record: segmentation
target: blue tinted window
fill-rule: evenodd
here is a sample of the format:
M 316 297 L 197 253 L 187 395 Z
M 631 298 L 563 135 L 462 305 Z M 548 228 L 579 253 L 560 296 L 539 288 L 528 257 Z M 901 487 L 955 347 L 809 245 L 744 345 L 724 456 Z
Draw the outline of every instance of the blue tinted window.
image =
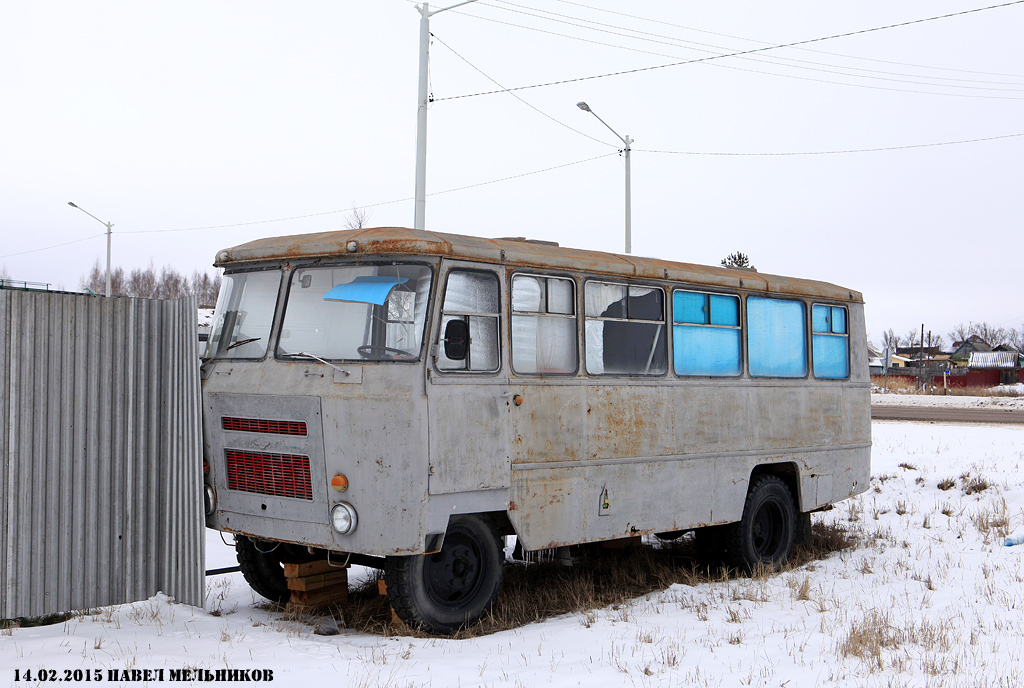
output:
M 747 332 L 750 375 L 764 377 L 804 377 L 807 373 L 807 344 L 805 327 L 804 304 L 797 301 L 749 297 L 747 301 Z
M 846 315 L 846 308 L 839 306 L 814 305 L 812 309 L 812 331 L 815 333 L 847 334 Z
M 840 379 L 849 378 L 849 357 L 848 352 L 849 342 L 847 334 L 847 313 L 846 308 L 838 306 L 814 305 L 812 309 L 812 329 L 814 334 L 812 338 L 814 375 L 819 378 Z
M 846 309 L 841 307 L 831 307 L 832 319 L 832 332 L 838 334 L 847 334 L 846 317 Z
M 675 323 L 673 330 L 673 347 L 674 367 L 676 374 L 694 376 L 736 376 L 740 374 L 742 357 L 739 324 L 739 298 L 735 296 L 676 290 L 673 294 L 673 319 Z
M 812 331 L 816 333 L 825 333 L 830 332 L 829 321 L 829 307 L 822 305 L 814 305 L 812 308 Z
M 739 299 L 733 296 L 709 294 L 709 305 L 711 310 L 710 319 L 710 324 L 714 325 L 739 326 Z
M 817 378 L 841 379 L 849 377 L 848 350 L 848 338 L 844 336 L 814 334 L 812 339 L 814 373 Z
M 673 293 L 673 309 L 674 321 L 678 323 L 694 323 L 703 324 L 707 322 L 705 312 L 707 295 L 695 292 L 677 291 Z
M 741 372 L 740 329 L 707 327 L 684 325 L 675 325 L 673 333 L 674 337 L 674 350 L 675 372 L 679 375 L 704 376 L 738 376 Z

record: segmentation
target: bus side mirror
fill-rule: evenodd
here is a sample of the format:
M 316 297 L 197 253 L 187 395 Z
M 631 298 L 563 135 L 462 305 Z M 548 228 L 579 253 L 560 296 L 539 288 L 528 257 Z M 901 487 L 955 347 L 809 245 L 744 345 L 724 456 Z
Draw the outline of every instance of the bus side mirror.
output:
M 448 322 L 446 326 L 443 339 L 445 356 L 450 360 L 463 360 L 467 357 L 469 338 L 469 327 L 466 321 L 459 319 L 455 319 Z

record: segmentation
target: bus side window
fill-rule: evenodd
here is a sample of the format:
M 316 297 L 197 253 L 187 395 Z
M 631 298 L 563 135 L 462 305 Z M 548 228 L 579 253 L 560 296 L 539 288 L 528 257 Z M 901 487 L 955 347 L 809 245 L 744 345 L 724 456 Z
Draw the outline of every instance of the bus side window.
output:
M 512 315 L 511 319 L 512 363 L 513 370 L 519 374 L 575 374 L 577 367 L 577 344 L 574 283 L 571 279 L 520 274 L 515 274 L 512 279 L 511 288 Z
M 449 271 L 441 315 L 440 339 L 444 339 L 449 331 L 448 323 L 454 320 L 461 320 L 468 329 L 468 346 L 463 357 L 460 348 L 466 346 L 465 342 L 454 342 L 455 347 L 445 346 L 446 342 L 442 341 L 437 354 L 436 365 L 439 370 L 493 372 L 500 367 L 498 326 L 500 309 L 499 304 L 499 283 L 496 275 L 490 272 L 463 270 Z M 448 353 L 461 356 L 458 358 L 448 358 Z M 463 332 L 458 332 L 459 338 L 464 338 Z M 452 331 L 462 329 L 455 327 Z
M 664 317 L 664 293 L 661 288 L 589 281 L 585 285 L 585 324 L 586 368 L 588 374 L 663 375 L 667 370 L 666 336 Z
M 747 338 L 750 375 L 756 377 L 768 377 L 797 378 L 807 376 L 807 346 L 804 302 L 751 296 L 747 298 Z
M 814 304 L 812 308 L 812 359 L 815 378 L 844 379 L 849 377 L 849 343 L 847 325 L 847 311 L 845 307 Z
M 675 373 L 682 376 L 739 376 L 742 370 L 739 310 L 739 297 L 731 295 L 675 290 L 673 294 L 673 357 Z

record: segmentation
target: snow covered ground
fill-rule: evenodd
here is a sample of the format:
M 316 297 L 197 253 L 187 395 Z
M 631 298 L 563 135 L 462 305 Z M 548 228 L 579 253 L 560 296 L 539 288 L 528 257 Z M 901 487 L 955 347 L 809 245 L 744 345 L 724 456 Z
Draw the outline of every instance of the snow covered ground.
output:
M 892 393 L 871 393 L 871 402 L 872 406 L 910 406 L 964 408 L 983 408 L 1014 410 L 1024 410 L 1024 383 L 1011 386 L 1003 386 L 1002 389 L 1007 389 L 1015 392 L 1018 396 L 961 396 L 927 395 Z
M 1010 687 L 1024 685 L 1024 547 L 1003 547 L 1004 537 L 1024 523 L 1024 426 L 951 425 L 877 421 L 873 424 L 874 442 L 871 490 L 814 519 L 840 525 L 859 536 L 858 546 L 809 565 L 763 579 L 738 579 L 690 587 L 677 585 L 622 606 L 555 618 L 508 632 L 466 640 L 382 637 L 342 629 L 338 636 L 316 636 L 312 627 L 254 607 L 257 599 L 238 574 L 210 578 L 205 609 L 176 604 L 164 597 L 96 611 L 53 626 L 5 630 L 0 637 L 0 683 L 13 682 L 15 670 L 54 670 L 58 679 L 77 670 L 146 670 L 196 669 L 271 670 L 276 685 L 387 686 L 749 686 Z M 232 551 L 211 531 L 208 540 L 209 567 L 232 565 Z

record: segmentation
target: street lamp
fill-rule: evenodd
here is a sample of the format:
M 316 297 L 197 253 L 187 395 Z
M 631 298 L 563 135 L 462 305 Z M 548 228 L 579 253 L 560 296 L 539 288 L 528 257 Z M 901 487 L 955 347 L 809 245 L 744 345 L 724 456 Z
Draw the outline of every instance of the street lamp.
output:
M 107 239 L 106 272 L 106 297 L 111 297 L 111 274 L 110 270 L 111 258 L 111 231 L 114 223 L 109 222 L 104 222 L 87 211 L 78 206 L 72 202 L 68 202 L 68 205 L 78 209 L 105 225 L 107 229 L 106 235 Z
M 430 12 L 428 3 L 415 6 L 421 15 L 420 26 L 417 128 L 417 148 L 415 182 L 415 200 L 414 229 L 425 229 L 426 149 L 427 127 L 427 108 L 429 103 L 428 78 L 429 45 L 430 39 L 429 18 L 435 14 L 477 1 L 478 0 L 465 0 L 454 5 Z
M 619 135 L 616 131 L 594 112 L 586 102 L 581 101 L 577 103 L 577 107 L 584 111 L 589 112 L 593 115 L 624 143 L 625 169 L 625 254 L 631 254 L 631 180 L 630 145 L 634 142 L 628 135 L 624 136 Z

